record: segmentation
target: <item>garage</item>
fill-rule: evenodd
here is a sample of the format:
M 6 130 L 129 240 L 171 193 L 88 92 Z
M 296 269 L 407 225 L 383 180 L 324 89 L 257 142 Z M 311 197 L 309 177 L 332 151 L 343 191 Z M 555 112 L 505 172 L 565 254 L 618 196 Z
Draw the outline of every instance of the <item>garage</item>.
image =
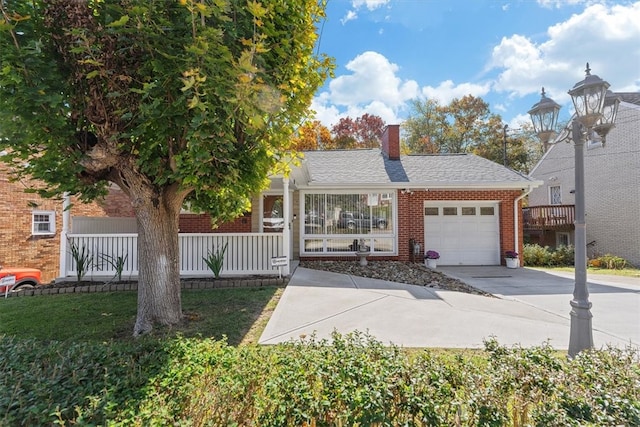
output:
M 480 202 L 476 201 L 472 202 L 455 201 L 439 202 L 425 201 L 424 209 L 425 250 L 434 250 L 440 253 L 439 265 L 500 265 L 500 258 L 499 203 L 494 201 Z

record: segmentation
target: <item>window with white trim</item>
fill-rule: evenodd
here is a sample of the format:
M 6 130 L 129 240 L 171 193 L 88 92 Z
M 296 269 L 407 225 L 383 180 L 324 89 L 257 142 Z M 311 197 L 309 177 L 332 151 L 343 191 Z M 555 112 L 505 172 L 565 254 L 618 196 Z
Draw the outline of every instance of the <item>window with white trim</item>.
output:
M 363 245 L 373 253 L 382 254 L 392 254 L 396 252 L 396 240 L 394 223 L 395 213 L 395 193 L 389 193 L 363 192 L 338 192 L 334 193 L 314 192 L 303 193 L 301 212 L 304 221 L 301 225 L 301 254 L 327 255 L 352 254 L 357 245 Z
M 55 211 L 32 211 L 32 235 L 51 235 L 55 234 Z
M 560 205 L 562 204 L 561 195 L 561 187 L 559 186 L 550 186 L 549 189 L 549 200 L 551 205 Z

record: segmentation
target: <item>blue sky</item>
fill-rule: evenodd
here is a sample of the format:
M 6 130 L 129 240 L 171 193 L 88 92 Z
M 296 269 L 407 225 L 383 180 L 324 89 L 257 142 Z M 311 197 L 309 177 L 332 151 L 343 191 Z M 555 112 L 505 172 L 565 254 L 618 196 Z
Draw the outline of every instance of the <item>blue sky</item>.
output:
M 327 17 L 321 28 L 319 51 L 336 59 L 335 77 L 327 80 L 314 99 L 312 106 L 318 120 L 330 127 L 345 115 L 355 118 L 367 113 L 381 116 L 387 124 L 400 123 L 409 114 L 408 101 L 418 98 L 436 99 L 442 104 L 469 94 L 483 98 L 511 129 L 517 129 L 522 121 L 529 121 L 527 112 L 540 98 L 540 90 L 543 85 L 548 95 L 563 106 L 561 117 L 568 118 L 572 110 L 568 90 L 585 76 L 585 63 L 590 62 L 591 72 L 608 81 L 615 92 L 640 92 L 640 1 L 525 0 L 328 0 Z

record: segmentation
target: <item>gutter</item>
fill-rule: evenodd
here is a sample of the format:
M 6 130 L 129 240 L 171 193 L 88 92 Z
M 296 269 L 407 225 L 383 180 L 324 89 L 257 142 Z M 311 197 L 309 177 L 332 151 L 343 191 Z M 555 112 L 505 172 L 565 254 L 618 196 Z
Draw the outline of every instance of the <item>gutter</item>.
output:
M 514 250 L 519 252 L 519 208 L 518 210 L 519 201 L 531 193 L 536 186 L 529 185 L 526 191 L 514 200 Z

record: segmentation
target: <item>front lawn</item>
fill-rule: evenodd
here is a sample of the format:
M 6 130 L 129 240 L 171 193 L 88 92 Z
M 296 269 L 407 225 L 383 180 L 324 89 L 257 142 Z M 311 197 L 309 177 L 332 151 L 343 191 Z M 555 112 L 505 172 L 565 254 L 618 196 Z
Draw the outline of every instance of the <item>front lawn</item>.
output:
M 534 348 L 506 348 L 494 340 L 486 341 L 484 351 L 408 350 L 381 343 L 363 333 L 343 335 L 335 333 L 329 341 L 312 338 L 275 346 L 260 346 L 255 344 L 283 289 L 279 288 L 250 288 L 246 289 L 183 291 L 183 307 L 188 319 L 181 327 L 166 329 L 136 340 L 130 338 L 135 314 L 135 292 L 79 294 L 11 298 L 0 301 L 0 405 L 0 425 L 208 426 L 371 426 L 394 425 L 431 426 L 565 426 L 640 425 L 640 363 L 638 351 L 612 349 L 580 353 L 573 361 L 544 343 Z

